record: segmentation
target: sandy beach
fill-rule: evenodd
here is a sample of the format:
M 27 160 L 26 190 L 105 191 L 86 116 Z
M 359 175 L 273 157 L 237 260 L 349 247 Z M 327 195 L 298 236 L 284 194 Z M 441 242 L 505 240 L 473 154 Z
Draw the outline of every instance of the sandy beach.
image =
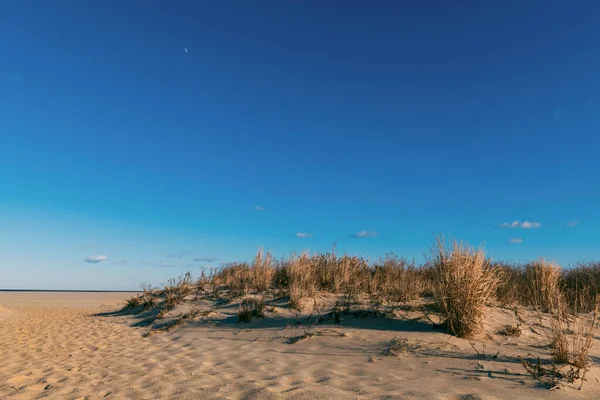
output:
M 322 334 L 292 344 L 290 339 L 302 334 L 303 328 L 292 325 L 295 316 L 285 310 L 277 310 L 273 316 L 246 324 L 235 323 L 236 306 L 232 303 L 212 318 L 191 321 L 169 332 L 143 337 L 147 330 L 139 316 L 115 312 L 122 308 L 126 293 L 0 293 L 0 397 L 20 399 L 279 399 L 530 399 L 590 399 L 600 397 L 597 368 L 592 368 L 582 389 L 577 391 L 578 384 L 550 391 L 526 374 L 517 357 L 543 352 L 538 335 L 530 330 L 517 339 L 493 333 L 515 318 L 509 309 L 489 309 L 486 327 L 487 336 L 473 342 L 480 355 L 473 348 L 468 340 L 452 337 L 419 320 L 417 313 L 405 311 L 405 319 L 345 318 L 340 325 L 322 325 L 316 330 Z M 592 351 L 592 360 L 598 360 L 600 356 L 597 345 Z

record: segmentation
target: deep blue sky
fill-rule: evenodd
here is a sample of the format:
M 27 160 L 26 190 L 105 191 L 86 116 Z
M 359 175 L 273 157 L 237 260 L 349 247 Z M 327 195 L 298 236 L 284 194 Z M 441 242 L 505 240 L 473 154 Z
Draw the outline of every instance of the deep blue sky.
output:
M 203 266 L 250 258 L 259 246 L 280 255 L 305 249 L 327 251 L 336 240 L 338 251 L 378 258 L 389 251 L 419 260 L 436 232 L 477 244 L 484 243 L 491 258 L 524 261 L 542 256 L 566 264 L 600 258 L 600 183 L 600 45 L 600 4 L 593 1 L 421 1 L 294 1 L 9 1 L 0 1 L 0 288 L 135 289 L 142 282 L 157 284 L 188 269 L 197 274 Z M 524 227 L 496 228 L 517 221 Z

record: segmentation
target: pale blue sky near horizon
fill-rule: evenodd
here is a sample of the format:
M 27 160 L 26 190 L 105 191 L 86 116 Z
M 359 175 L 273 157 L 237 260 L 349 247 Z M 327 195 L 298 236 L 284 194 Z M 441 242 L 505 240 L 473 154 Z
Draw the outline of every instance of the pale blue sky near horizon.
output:
M 319 1 L 291 2 L 269 1 L 59 1 L 55 2 L 7 1 L 0 3 L 0 289 L 137 289 L 141 283 L 159 284 L 188 270 L 197 275 L 204 267 L 251 258 L 261 246 L 279 256 L 302 250 L 327 251 L 337 241 L 337 251 L 377 258 L 389 252 L 420 261 L 437 232 L 484 247 L 493 259 L 524 261 L 545 257 L 565 265 L 600 259 L 600 211 L 600 134 L 600 46 L 600 3 L 550 0 L 473 2 Z

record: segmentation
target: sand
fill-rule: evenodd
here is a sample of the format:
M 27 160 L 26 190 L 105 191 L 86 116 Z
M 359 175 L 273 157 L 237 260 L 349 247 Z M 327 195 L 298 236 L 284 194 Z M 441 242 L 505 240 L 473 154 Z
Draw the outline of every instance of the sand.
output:
M 519 338 L 503 336 L 497 333 L 501 326 L 515 322 L 511 310 L 489 309 L 486 330 L 489 334 L 473 342 L 480 353 L 485 351 L 486 355 L 477 355 L 467 340 L 454 338 L 436 329 L 409 309 L 398 319 L 345 317 L 341 324 L 324 325 L 312 330 L 324 334 L 293 343 L 289 340 L 304 333 L 304 328 L 292 325 L 296 317 L 287 310 L 278 310 L 266 319 L 246 324 L 235 324 L 236 305 L 229 306 L 208 318 L 202 318 L 178 327 L 172 331 L 143 337 L 148 330 L 140 316 L 114 313 L 130 295 L 121 293 L 0 293 L 0 398 L 31 399 L 331 399 L 589 399 L 600 398 L 600 376 L 595 367 L 590 371 L 581 391 L 568 384 L 560 389 L 550 391 L 526 374 L 517 357 L 529 354 L 549 357 L 540 334 L 529 329 Z M 598 343 L 592 353 L 593 361 L 600 360 Z

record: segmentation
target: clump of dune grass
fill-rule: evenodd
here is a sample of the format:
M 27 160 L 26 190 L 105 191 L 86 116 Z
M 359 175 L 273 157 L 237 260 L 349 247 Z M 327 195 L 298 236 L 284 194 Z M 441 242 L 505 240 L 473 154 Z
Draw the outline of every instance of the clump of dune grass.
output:
M 511 325 L 507 325 L 502 328 L 499 333 L 504 335 L 507 336 L 520 337 L 522 334 L 522 330 L 520 326 L 515 324 Z
M 358 302 L 361 294 L 367 293 L 370 277 L 370 271 L 367 261 L 362 257 L 342 255 L 338 260 L 336 265 L 338 270 L 334 276 L 335 294 L 341 296 L 343 309 L 346 313 L 350 312 L 352 304 Z
M 186 297 L 190 295 L 194 289 L 194 283 L 190 272 L 187 272 L 176 279 L 174 278 L 169 279 L 162 289 L 152 291 L 149 295 L 150 297 L 147 302 L 147 309 L 153 308 L 158 310 L 154 319 L 162 319 L 168 312 L 172 310 L 178 305 L 186 301 Z
M 496 269 L 500 281 L 496 289 L 496 297 L 499 303 L 503 307 L 512 307 L 516 305 L 528 306 L 533 305 L 529 294 L 529 290 L 525 273 L 525 268 L 522 264 L 499 262 L 494 262 L 492 267 Z
M 526 265 L 524 271 L 530 298 L 532 303 L 538 311 L 545 313 L 561 310 L 560 304 L 562 297 L 560 289 L 560 277 L 561 271 L 559 266 L 545 260 L 541 259 Z
M 423 346 L 417 343 L 411 343 L 408 339 L 404 338 L 395 338 L 390 341 L 388 346 L 382 352 L 384 356 L 388 356 L 399 357 L 409 352 L 413 352 L 417 351 L 422 350 Z
M 516 324 L 508 325 L 504 326 L 500 331 L 499 333 L 504 335 L 507 336 L 519 337 L 522 335 L 523 331 L 521 327 L 522 325 L 522 320 L 519 314 L 518 308 L 516 306 L 514 309 L 514 313 L 517 321 Z
M 179 325 L 180 325 L 187 321 L 190 321 L 197 317 L 200 313 L 200 309 L 196 307 L 192 306 L 188 311 L 184 313 L 180 313 L 176 318 L 153 329 L 152 329 L 145 334 L 144 337 L 148 337 L 158 333 L 167 332 L 172 330 Z M 203 314 L 206 314 L 211 311 L 208 311 Z
M 561 296 L 550 319 L 550 346 L 551 352 L 554 362 L 561 364 L 568 364 L 580 369 L 584 369 L 590 364 L 589 353 L 593 345 L 594 341 L 593 335 L 595 330 L 595 324 L 598 312 L 597 305 L 593 318 L 590 319 L 576 312 L 569 312 L 566 308 L 564 300 Z
M 221 271 L 215 277 L 217 281 L 223 284 L 230 300 L 245 296 L 248 292 L 252 283 L 252 277 L 250 267 L 247 263 L 232 263 L 223 267 Z
M 442 237 L 437 237 L 435 245 L 432 249 L 431 263 L 433 268 L 434 279 L 433 283 L 434 297 L 443 324 L 451 334 L 461 337 L 470 337 L 482 331 L 485 306 L 493 300 L 495 291 L 498 281 L 497 272 L 491 267 L 482 249 L 475 249 L 453 240 L 450 246 L 446 246 Z
M 288 282 L 289 298 L 289 307 L 300 310 L 302 306 L 301 300 L 306 297 L 312 297 L 316 293 L 317 287 L 316 288 L 317 278 L 315 264 L 309 255 L 305 252 L 298 256 L 292 254 L 285 265 Z
M 593 312 L 600 297 L 600 262 L 590 262 L 586 263 L 580 263 L 572 268 L 561 270 L 561 291 L 564 293 L 567 304 L 571 310 L 577 310 L 584 313 Z
M 265 306 L 265 301 L 261 298 L 246 298 L 241 301 L 239 312 L 238 310 L 238 322 L 250 323 L 253 318 L 264 318 Z
M 585 376 L 592 364 L 589 354 L 594 344 L 595 327 L 598 314 L 598 306 L 597 302 L 592 317 L 581 314 L 576 310 L 570 310 L 562 294 L 560 294 L 552 301 L 552 308 L 548 311 L 550 320 L 548 330 L 544 331 L 550 343 L 549 347 L 551 359 L 551 365 L 544 365 L 539 357 L 536 364 L 522 360 L 523 367 L 535 378 L 540 380 L 552 388 L 558 387 L 565 380 L 570 383 L 580 380 L 580 389 L 585 380 Z
M 194 286 L 193 280 L 190 272 L 187 272 L 176 279 L 172 278 L 168 280 L 167 284 L 165 284 L 162 290 L 163 295 L 170 294 L 173 299 L 182 299 L 191 294 L 193 290 Z
M 125 303 L 126 301 L 125 309 L 132 309 L 137 307 L 141 305 L 142 303 L 142 299 L 138 294 L 127 299 L 126 299 Z
M 348 335 L 344 332 L 332 329 L 328 329 L 314 330 L 314 326 L 315 325 L 311 324 L 304 327 L 302 334 L 288 338 L 287 343 L 294 344 L 306 339 L 317 336 L 347 337 Z
M 271 289 L 274 275 L 275 275 L 274 262 L 273 258 L 270 252 L 265 253 L 261 248 L 257 253 L 249 271 L 251 284 L 254 290 L 259 293 L 265 293 Z
M 142 298 L 141 304 L 144 311 L 149 310 L 154 308 L 158 305 L 158 301 L 157 297 L 155 297 L 153 293 L 148 295 L 144 295 Z
M 407 261 L 392 254 L 377 262 L 373 265 L 368 283 L 368 291 L 371 309 L 376 316 L 380 313 L 385 314 L 390 311 L 397 305 L 401 303 L 417 299 L 427 291 L 428 287 L 428 279 L 423 269 L 418 269 L 414 264 Z

